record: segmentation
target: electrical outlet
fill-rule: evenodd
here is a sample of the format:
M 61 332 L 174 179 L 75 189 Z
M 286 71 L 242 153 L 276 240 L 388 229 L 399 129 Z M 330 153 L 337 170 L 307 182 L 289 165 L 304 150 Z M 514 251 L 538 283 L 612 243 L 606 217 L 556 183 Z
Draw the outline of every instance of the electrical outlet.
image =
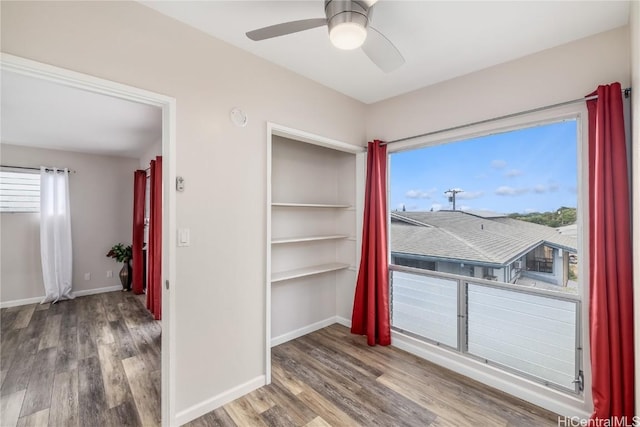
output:
M 111 270 L 107 270 L 106 275 L 107 278 L 112 278 L 113 276 L 113 271 Z
M 91 280 L 91 273 L 85 273 L 84 278 L 87 281 Z

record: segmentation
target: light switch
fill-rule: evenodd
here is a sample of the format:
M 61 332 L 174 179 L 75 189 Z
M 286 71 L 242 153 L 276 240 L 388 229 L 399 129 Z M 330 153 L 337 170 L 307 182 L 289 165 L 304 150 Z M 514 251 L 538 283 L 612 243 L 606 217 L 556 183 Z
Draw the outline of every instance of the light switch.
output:
M 188 229 L 178 229 L 178 246 L 180 247 L 189 246 L 190 244 L 190 230 Z

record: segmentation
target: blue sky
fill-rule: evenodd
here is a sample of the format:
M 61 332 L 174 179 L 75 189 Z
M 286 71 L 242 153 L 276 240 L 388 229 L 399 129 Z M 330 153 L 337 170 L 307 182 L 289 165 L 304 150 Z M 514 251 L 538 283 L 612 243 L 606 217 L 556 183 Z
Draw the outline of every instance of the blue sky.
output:
M 414 150 L 391 154 L 389 187 L 390 199 L 389 208 L 401 210 L 403 205 L 409 210 L 451 209 L 445 191 L 452 188 L 465 190 L 456 196 L 456 209 L 488 210 L 501 213 L 522 213 L 552 211 L 562 206 L 577 207 L 577 126 L 575 120 L 561 122 Z

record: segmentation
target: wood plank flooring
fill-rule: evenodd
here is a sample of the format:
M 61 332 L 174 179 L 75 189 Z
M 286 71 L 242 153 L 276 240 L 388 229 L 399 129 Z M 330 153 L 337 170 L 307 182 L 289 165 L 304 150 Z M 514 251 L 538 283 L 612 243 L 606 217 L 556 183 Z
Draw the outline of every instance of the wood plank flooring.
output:
M 57 303 L 41 305 L 36 304 L 0 310 L 0 426 L 76 427 L 93 426 L 160 426 L 160 363 L 161 327 L 146 310 L 140 298 L 126 292 L 110 292 Z
M 304 426 L 308 427 L 331 426 L 527 426 L 557 426 L 557 415 L 505 394 L 392 347 L 368 347 L 364 337 L 354 336 L 343 326 L 333 325 L 273 348 L 272 353 L 272 383 L 234 401 L 187 424 L 191 427 L 224 426 Z
M 346 327 L 333 325 L 272 349 L 272 383 L 203 416 L 187 425 L 193 427 L 218 426 L 305 426 L 309 427 L 378 426 L 557 426 L 556 415 L 485 386 L 392 347 L 368 347 L 364 338 L 351 335 Z M 0 426 L 119 426 L 160 426 L 160 323 L 154 321 L 139 299 L 129 293 L 113 292 L 79 298 L 52 305 L 31 305 L 0 310 L 1 345 L 0 364 Z

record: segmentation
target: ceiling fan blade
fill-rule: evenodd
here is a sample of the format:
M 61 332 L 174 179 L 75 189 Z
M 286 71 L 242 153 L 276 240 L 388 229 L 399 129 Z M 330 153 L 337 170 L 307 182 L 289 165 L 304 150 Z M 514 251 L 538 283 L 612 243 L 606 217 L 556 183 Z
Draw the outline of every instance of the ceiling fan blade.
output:
M 294 21 L 273 25 L 248 32 L 245 34 L 248 38 L 254 41 L 259 41 L 306 30 L 322 26 L 327 24 L 326 18 L 316 18 L 314 19 L 310 19 Z
M 362 48 L 365 53 L 383 72 L 388 73 L 402 66 L 405 62 L 404 58 L 397 48 L 393 45 L 394 44 L 372 26 L 367 27 L 368 34 Z

